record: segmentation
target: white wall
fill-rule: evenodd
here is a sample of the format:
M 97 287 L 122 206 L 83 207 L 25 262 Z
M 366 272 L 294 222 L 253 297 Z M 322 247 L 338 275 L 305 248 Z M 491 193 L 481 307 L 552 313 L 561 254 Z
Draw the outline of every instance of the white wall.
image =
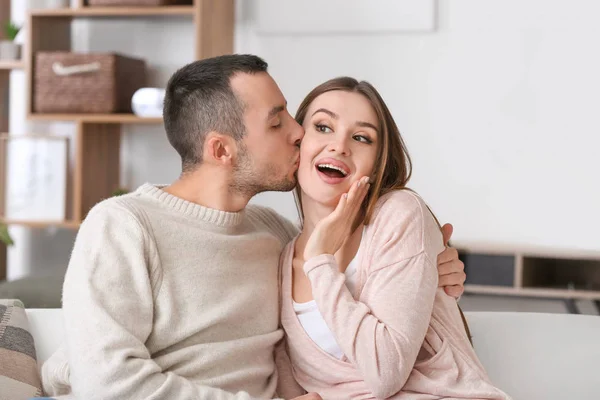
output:
M 435 29 L 399 32 L 259 34 L 259 0 L 237 0 L 236 52 L 259 54 L 269 62 L 271 71 L 288 99 L 292 113 L 310 88 L 333 76 L 348 75 L 371 81 L 380 91 L 395 116 L 415 163 L 412 187 L 422 194 L 442 221 L 455 224 L 455 240 L 600 250 L 600 189 L 597 176 L 600 169 L 600 157 L 594 157 L 600 145 L 597 95 L 600 91 L 600 54 L 596 51 L 599 34 L 600 3 L 593 0 L 564 1 L 532 0 L 440 0 L 434 9 Z M 154 84 L 163 84 L 176 67 L 191 60 L 193 26 L 187 19 L 176 18 L 164 20 L 102 21 L 78 24 L 76 49 L 97 51 L 116 50 L 146 57 L 151 64 Z M 123 149 L 122 183 L 132 188 L 146 181 L 166 183 L 177 177 L 179 162 L 160 127 L 127 127 Z M 18 243 L 10 252 L 9 278 L 65 268 L 73 238 L 69 232 L 41 231 L 33 235 L 20 228 L 10 228 Z M 252 201 L 270 206 L 291 218 L 297 218 L 291 194 L 265 193 Z M 12 73 L 11 124 L 18 131 L 24 130 L 18 98 L 25 88 L 21 72 Z M 300 31 L 307 26 L 304 20 L 324 17 L 316 8 L 306 7 L 295 23 Z M 72 128 L 67 124 L 44 124 L 47 129 L 64 131 Z
M 446 0 L 437 2 L 437 30 L 430 33 L 253 36 L 253 19 L 247 20 L 244 50 L 258 53 L 267 59 L 293 110 L 310 88 L 331 77 L 346 74 L 370 81 L 378 87 L 395 116 L 413 157 L 414 171 L 412 186 L 422 194 L 442 221 L 454 223 L 456 241 L 507 243 L 575 249 L 600 250 L 600 187 L 597 183 L 600 161 L 597 154 L 600 143 L 597 94 L 600 88 L 600 53 L 595 51 L 599 34 L 600 3 L 592 0 L 580 0 L 571 2 L 539 0 L 519 1 Z M 304 18 L 322 18 L 317 10 L 307 7 L 304 15 L 297 15 L 299 26 Z

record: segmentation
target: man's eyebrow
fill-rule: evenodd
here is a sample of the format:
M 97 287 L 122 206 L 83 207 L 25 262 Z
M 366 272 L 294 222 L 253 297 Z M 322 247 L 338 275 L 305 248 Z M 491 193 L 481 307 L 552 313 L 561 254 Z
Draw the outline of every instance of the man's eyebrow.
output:
M 335 113 L 331 111 L 324 108 L 320 108 L 313 113 L 313 117 L 316 113 L 321 112 L 325 113 L 335 119 L 339 119 L 339 116 Z M 356 123 L 358 126 L 371 128 L 377 132 L 378 130 L 376 126 L 368 122 L 361 121 L 357 121 L 357 123 Z
M 321 112 L 325 113 L 327 114 L 333 118 L 336 119 L 340 118 L 339 117 L 337 114 L 331 111 L 324 108 L 321 108 L 317 110 L 313 113 L 313 117 L 316 113 Z
M 278 114 L 286 109 L 286 106 L 284 105 L 279 105 L 281 106 L 276 106 L 271 109 L 269 113 L 267 118 L 268 120 L 272 118 Z

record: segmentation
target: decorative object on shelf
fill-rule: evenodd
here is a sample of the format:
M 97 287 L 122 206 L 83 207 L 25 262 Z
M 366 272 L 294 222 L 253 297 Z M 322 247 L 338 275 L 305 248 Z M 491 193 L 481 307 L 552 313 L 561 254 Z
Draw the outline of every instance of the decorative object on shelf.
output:
M 8 221 L 54 221 L 61 222 L 66 219 L 66 204 L 68 172 L 68 138 L 48 135 L 5 135 L 0 138 L 2 142 L 2 153 L 6 163 L 5 170 L 5 183 L 6 202 L 4 218 Z
M 125 188 L 119 188 L 112 192 L 112 197 L 114 197 L 124 195 L 129 193 L 129 190 Z
M 0 222 L 0 242 L 4 244 L 6 246 L 10 246 L 14 245 L 14 242 L 8 230 L 8 226 L 4 223 Z
M 163 117 L 163 106 L 165 94 L 165 89 L 159 88 L 142 88 L 135 92 L 132 98 L 132 109 L 135 114 L 140 117 L 159 118 Z
M 28 0 L 28 9 L 51 9 L 66 8 L 70 6 L 70 0 Z
M 128 57 L 114 53 L 76 53 L 59 51 L 57 52 L 39 52 L 35 54 L 33 105 L 34 112 L 43 113 L 131 113 L 131 99 L 134 93 L 146 84 L 147 75 L 145 60 Z
M 10 21 L 7 21 L 4 26 L 4 32 L 6 39 L 0 41 L 0 60 L 19 60 L 21 57 L 21 45 L 15 41 L 16 38 L 21 28 L 21 27 Z
M 181 5 L 191 5 L 193 0 L 88 0 L 88 5 L 91 6 L 158 6 Z

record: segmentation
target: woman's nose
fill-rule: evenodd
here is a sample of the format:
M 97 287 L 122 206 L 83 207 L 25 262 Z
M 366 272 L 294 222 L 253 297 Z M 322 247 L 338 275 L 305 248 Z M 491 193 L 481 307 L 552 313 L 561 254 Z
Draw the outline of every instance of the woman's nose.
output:
M 349 148 L 347 140 L 343 138 L 335 138 L 329 145 L 329 151 L 331 152 L 335 152 L 346 156 L 350 154 L 350 148 Z

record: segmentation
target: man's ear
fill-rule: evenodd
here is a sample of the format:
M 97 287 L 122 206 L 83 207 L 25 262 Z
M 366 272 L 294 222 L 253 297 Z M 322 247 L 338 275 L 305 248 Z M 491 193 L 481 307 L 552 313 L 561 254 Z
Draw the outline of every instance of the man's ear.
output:
M 206 162 L 227 165 L 232 165 L 236 152 L 235 140 L 230 136 L 214 132 L 210 132 L 205 139 L 203 157 L 203 161 Z

